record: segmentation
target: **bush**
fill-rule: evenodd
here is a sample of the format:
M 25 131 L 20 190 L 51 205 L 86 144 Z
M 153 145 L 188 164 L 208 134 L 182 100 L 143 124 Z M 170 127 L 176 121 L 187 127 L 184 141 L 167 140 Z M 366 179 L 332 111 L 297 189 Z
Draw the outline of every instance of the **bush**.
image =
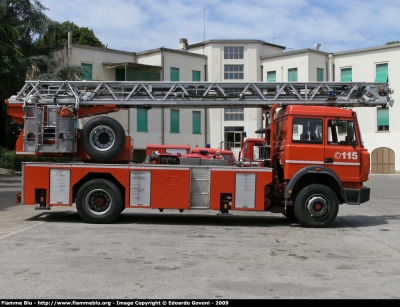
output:
M 77 159 L 72 157 L 50 157 L 28 156 L 19 156 L 15 154 L 15 151 L 10 151 L 0 147 L 0 168 L 3 168 L 15 171 L 21 171 L 21 163 L 24 162 L 70 162 Z

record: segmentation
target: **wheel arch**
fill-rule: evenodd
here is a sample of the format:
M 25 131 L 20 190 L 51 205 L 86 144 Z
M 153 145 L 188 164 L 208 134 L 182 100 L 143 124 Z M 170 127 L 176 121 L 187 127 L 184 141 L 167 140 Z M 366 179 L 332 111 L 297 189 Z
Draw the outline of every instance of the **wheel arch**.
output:
M 310 184 L 317 183 L 325 185 L 332 189 L 335 193 L 341 203 L 344 201 L 345 197 L 343 188 L 340 180 L 336 173 L 330 169 L 326 167 L 322 166 L 309 166 L 298 171 L 292 178 L 289 182 L 285 189 L 284 195 L 285 199 L 290 199 L 294 195 L 295 195 L 304 187 Z

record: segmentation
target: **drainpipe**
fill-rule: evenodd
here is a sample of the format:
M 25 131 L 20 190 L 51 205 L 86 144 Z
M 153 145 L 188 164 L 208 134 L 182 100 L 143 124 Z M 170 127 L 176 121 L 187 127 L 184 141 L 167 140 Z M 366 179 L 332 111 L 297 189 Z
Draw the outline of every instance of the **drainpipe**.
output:
M 130 137 L 131 133 L 130 135 L 131 119 L 131 108 L 128 108 L 128 134 Z M 125 72 L 124 80 L 127 81 L 127 65 L 124 66 Z M 136 110 L 137 112 L 137 109 Z
M 165 126 L 164 128 L 165 122 L 165 118 L 164 120 L 165 114 L 165 109 L 163 106 L 161 109 L 161 144 L 164 145 L 165 143 Z M 161 50 L 161 64 L 162 70 L 161 77 L 161 81 L 164 81 L 164 72 L 165 74 L 164 67 L 164 47 L 162 47 Z
M 333 55 L 331 52 L 329 55 L 329 80 L 327 81 L 334 81 L 334 60 Z
M 208 109 L 206 106 L 204 109 L 204 129 L 205 147 L 209 142 L 207 141 L 208 135 Z M 204 68 L 204 75 L 205 83 L 207 80 L 207 65 L 205 65 Z

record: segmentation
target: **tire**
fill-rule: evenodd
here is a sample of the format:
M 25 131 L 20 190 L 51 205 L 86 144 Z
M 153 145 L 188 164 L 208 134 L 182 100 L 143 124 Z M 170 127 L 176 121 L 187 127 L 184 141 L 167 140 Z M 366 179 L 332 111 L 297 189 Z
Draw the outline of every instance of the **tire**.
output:
M 91 223 L 110 223 L 116 219 L 123 210 L 123 203 L 121 193 L 115 184 L 105 179 L 93 179 L 82 185 L 77 194 L 76 199 L 76 207 L 79 214 L 84 221 Z
M 125 146 L 125 132 L 121 124 L 116 120 L 110 117 L 104 116 L 100 116 L 92 119 L 83 127 L 80 143 L 83 149 L 91 158 L 100 162 L 107 162 L 117 157 L 123 150 Z
M 307 186 L 300 191 L 295 200 L 294 207 L 294 214 L 299 223 L 306 227 L 321 228 L 326 227 L 334 221 L 337 216 L 339 208 L 339 202 L 335 193 L 327 186 L 318 184 L 313 184 L 308 186 Z

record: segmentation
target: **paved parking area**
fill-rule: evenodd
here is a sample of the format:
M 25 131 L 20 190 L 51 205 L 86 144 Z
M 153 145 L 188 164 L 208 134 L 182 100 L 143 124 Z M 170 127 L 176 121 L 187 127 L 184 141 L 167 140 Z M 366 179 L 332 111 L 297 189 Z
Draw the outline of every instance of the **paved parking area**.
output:
M 312 229 L 304 228 L 280 215 L 267 212 L 238 214 L 228 218 L 218 218 L 215 212 L 176 212 L 127 209 L 113 224 L 105 225 L 86 224 L 82 221 L 74 208 L 59 208 L 49 211 L 36 211 L 31 207 L 14 204 L 14 195 L 18 188 L 18 176 L 0 175 L 0 291 L 3 299 L 64 299 L 163 299 L 358 299 L 399 299 L 400 269 L 400 203 L 400 175 L 372 175 L 369 185 L 372 189 L 371 201 L 360 206 L 341 205 L 338 217 L 331 227 L 324 229 Z
M 32 207 L 16 204 L 16 194 L 21 192 L 21 177 L 8 170 L 0 169 L 0 240 L 38 226 L 42 224 L 39 218 L 44 218 L 50 213 L 47 211 L 37 211 Z M 58 211 L 67 213 L 77 211 L 73 208 L 62 208 Z

